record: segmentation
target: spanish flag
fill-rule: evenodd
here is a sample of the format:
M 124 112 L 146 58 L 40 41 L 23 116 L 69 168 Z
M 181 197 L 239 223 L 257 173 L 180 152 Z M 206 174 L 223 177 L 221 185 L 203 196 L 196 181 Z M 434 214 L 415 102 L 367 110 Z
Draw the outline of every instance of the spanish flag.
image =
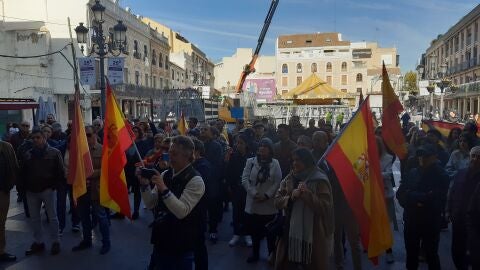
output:
M 445 139 L 448 138 L 449 135 L 452 129 L 457 128 L 463 130 L 464 126 L 463 124 L 454 123 L 441 121 L 427 120 L 423 120 L 421 125 L 422 129 L 426 132 L 431 129 L 435 129 L 439 131 Z
M 361 235 L 361 240 L 364 248 L 368 250 L 368 257 L 374 264 L 378 264 L 378 256 L 383 253 L 389 248 L 391 248 L 393 243 L 393 238 L 385 203 L 383 182 L 380 169 L 380 162 L 375 139 L 372 116 L 369 104 L 369 96 L 362 104 L 357 112 L 331 146 L 326 155 L 326 159 L 334 170 L 344 193 L 348 203 L 351 208 L 360 227 Z
M 113 90 L 107 81 L 105 119 L 101 174 L 100 179 L 100 204 L 117 212 L 120 212 L 131 219 L 131 214 L 126 179 L 124 171 L 124 167 L 127 163 L 125 151 L 131 146 L 132 142 L 122 114 L 116 102 Z
M 181 115 L 177 128 L 181 136 L 182 135 L 186 135 L 187 133 L 187 126 L 188 128 L 183 112 L 181 112 Z
M 80 94 L 78 90 L 76 90 L 74 100 L 74 118 L 72 124 L 72 129 L 69 146 L 68 177 L 68 183 L 72 185 L 74 202 L 76 203 L 78 198 L 87 192 L 86 185 L 86 178 L 93 174 L 93 167 L 88 144 L 87 141 L 83 119 L 80 107 Z
M 389 77 L 384 63 L 383 62 L 382 81 L 382 101 L 383 105 L 382 116 L 382 136 L 386 146 L 398 156 L 402 160 L 407 157 L 407 146 L 400 123 L 399 115 L 404 109 L 394 91 L 390 83 Z

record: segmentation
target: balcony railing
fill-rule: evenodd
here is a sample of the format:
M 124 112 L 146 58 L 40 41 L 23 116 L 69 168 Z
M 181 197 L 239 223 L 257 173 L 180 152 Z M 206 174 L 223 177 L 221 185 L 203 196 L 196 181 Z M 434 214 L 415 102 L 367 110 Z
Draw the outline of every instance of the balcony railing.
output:
M 480 92 L 480 81 L 476 81 L 474 82 L 466 83 L 459 86 L 457 93 L 475 92 Z

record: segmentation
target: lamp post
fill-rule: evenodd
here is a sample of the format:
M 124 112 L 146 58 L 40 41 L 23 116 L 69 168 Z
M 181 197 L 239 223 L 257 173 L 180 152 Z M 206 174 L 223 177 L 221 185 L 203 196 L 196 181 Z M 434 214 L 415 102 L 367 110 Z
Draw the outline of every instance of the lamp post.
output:
M 437 84 L 439 87 L 441 91 L 440 100 L 440 118 L 442 121 L 444 114 L 443 115 L 444 108 L 444 90 L 445 88 L 450 86 L 451 82 L 450 80 L 449 80 L 445 77 L 447 68 L 447 66 L 444 62 L 440 67 L 440 75 L 441 79 L 439 83 Z
M 424 65 L 420 63 L 421 64 L 417 65 L 416 72 L 417 70 L 417 87 L 420 94 L 420 82 L 423 78 L 424 70 Z M 426 111 L 425 106 L 423 106 L 423 115 L 425 115 Z
M 430 120 L 433 116 L 433 94 L 435 90 L 435 85 L 433 83 L 429 83 L 429 84 L 426 88 L 430 95 Z
M 104 60 L 106 55 L 110 53 L 116 57 L 122 53 L 127 54 L 126 47 L 127 43 L 126 36 L 127 27 L 120 21 L 113 27 L 113 41 L 111 38 L 104 35 L 103 28 L 105 7 L 101 5 L 99 0 L 96 0 L 94 5 L 90 8 L 93 14 L 92 28 L 92 35 L 91 39 L 92 45 L 89 55 L 95 53 L 98 57 L 100 61 L 100 80 L 101 102 L 101 113 L 102 119 L 104 119 L 105 113 L 105 104 L 106 100 L 105 87 Z M 81 46 L 82 55 L 84 52 L 84 44 L 87 44 L 89 29 L 81 23 L 75 29 L 77 36 L 77 41 Z

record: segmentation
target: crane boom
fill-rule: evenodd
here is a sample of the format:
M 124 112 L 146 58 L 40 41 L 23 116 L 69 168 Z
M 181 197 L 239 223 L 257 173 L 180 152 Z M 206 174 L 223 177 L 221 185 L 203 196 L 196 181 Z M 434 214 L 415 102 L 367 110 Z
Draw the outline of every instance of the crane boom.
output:
M 258 40 L 256 49 L 249 64 L 245 65 L 244 69 L 241 74 L 241 75 L 236 87 L 236 92 L 238 93 L 242 92 L 242 88 L 244 83 L 247 76 L 255 71 L 254 67 L 265 38 L 266 34 L 271 23 L 272 19 L 277 7 L 279 0 L 272 0 L 268 13 L 264 22 L 264 24 Z

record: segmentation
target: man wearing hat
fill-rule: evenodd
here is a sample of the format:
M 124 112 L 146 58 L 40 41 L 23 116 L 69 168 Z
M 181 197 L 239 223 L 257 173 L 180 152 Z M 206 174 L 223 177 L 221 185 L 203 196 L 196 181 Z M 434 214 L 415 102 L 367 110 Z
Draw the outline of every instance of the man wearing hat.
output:
M 419 163 L 419 167 L 411 170 L 403 177 L 396 195 L 400 204 L 404 209 L 404 237 L 407 257 L 406 262 L 406 268 L 409 270 L 418 268 L 418 261 L 420 246 L 421 242 L 425 252 L 427 264 L 429 269 L 440 269 L 440 262 L 438 254 L 439 237 L 441 228 L 442 214 L 449 184 L 449 178 L 444 169 L 438 161 L 436 147 L 431 144 L 425 144 L 417 149 L 416 154 Z

